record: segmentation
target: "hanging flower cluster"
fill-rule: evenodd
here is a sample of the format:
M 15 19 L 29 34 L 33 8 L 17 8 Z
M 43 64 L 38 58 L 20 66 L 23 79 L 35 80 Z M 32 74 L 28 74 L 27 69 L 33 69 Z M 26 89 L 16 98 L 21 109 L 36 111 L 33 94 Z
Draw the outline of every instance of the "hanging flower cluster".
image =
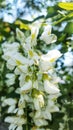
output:
M 3 101 L 2 106 L 9 106 L 7 111 L 8 115 L 11 115 L 5 118 L 5 122 L 6 122 L 10 123 L 9 130 L 15 130 L 13 129 L 19 130 L 23 130 L 23 127 L 26 126 L 26 129 L 29 130 L 29 129 L 34 130 L 49 130 L 48 125 L 48 120 L 52 120 L 52 113 L 55 112 L 59 111 L 58 105 L 57 103 L 57 99 L 60 94 L 60 91 L 58 87 L 59 78 L 57 77 L 55 72 L 54 63 L 61 55 L 61 53 L 57 50 L 52 50 L 48 51 L 45 55 L 41 50 L 38 50 L 37 47 L 38 39 L 46 44 L 54 43 L 57 39 L 57 37 L 53 34 L 51 34 L 51 25 L 45 24 L 43 26 L 43 31 L 41 35 L 39 37 L 39 30 L 43 24 L 42 21 L 36 21 L 30 25 L 26 26 L 27 31 L 25 31 L 25 33 L 22 32 L 18 29 L 16 29 L 16 31 L 17 39 L 21 42 L 17 43 L 19 42 L 8 43 L 6 42 L 2 45 L 3 51 L 3 58 L 6 62 L 7 63 L 7 67 L 10 71 L 10 73 L 7 73 L 6 76 L 6 83 L 8 87 L 13 86 L 15 83 L 17 78 L 19 83 L 18 87 L 15 88 L 15 93 L 19 95 L 18 97 L 11 98 L 5 98 Z M 29 125 L 30 127 L 30 128 L 28 127 Z

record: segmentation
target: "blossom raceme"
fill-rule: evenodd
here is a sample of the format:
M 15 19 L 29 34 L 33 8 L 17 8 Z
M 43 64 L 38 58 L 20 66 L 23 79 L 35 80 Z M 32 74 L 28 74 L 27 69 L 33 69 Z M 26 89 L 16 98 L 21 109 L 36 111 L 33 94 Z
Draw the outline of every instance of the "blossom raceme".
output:
M 59 79 L 58 78 L 54 70 L 55 70 L 54 65 L 55 61 L 62 55 L 59 51 L 54 49 L 53 50 L 49 50 L 45 55 L 41 50 L 38 49 L 38 39 L 43 40 L 44 42 L 44 44 L 49 44 L 54 42 L 58 39 L 57 38 L 54 34 L 51 34 L 51 27 L 50 25 L 46 25 L 44 28 L 44 30 L 41 35 L 41 37 L 38 37 L 39 33 L 39 29 L 42 28 L 43 24 L 43 20 L 40 20 L 40 21 L 32 23 L 31 25 L 26 25 L 29 26 L 30 33 L 27 33 L 27 35 L 18 29 L 16 29 L 16 35 L 19 42 L 20 40 L 20 43 L 15 42 L 11 43 L 6 43 L 8 42 L 3 43 L 2 47 L 3 51 L 3 55 L 2 57 L 6 62 L 8 72 L 6 75 L 6 83 L 8 87 L 9 90 L 12 86 L 14 89 L 13 93 L 14 97 L 11 96 L 10 98 L 4 97 L 7 98 L 3 100 L 3 106 L 4 108 L 7 104 L 7 108 L 9 106 L 8 110 L 8 114 L 11 113 L 11 116 L 6 117 L 5 120 L 6 122 L 10 123 L 9 130 L 23 130 L 23 127 L 26 125 L 30 124 L 29 119 L 30 117 L 31 122 L 30 129 L 41 130 L 45 130 L 45 125 L 47 129 L 48 121 L 51 120 L 52 120 L 52 113 L 55 112 L 59 111 L 58 105 L 55 102 L 60 94 L 60 91 L 58 87 L 58 80 L 55 81 L 55 79 Z M 13 117 L 12 115 L 13 112 Z

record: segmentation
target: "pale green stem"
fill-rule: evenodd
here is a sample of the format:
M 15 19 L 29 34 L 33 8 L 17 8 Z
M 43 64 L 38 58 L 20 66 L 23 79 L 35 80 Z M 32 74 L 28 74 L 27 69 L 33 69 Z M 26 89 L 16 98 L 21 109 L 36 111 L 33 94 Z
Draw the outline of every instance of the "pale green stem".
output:
M 69 14 L 65 16 L 59 20 L 53 23 L 52 25 L 55 25 L 60 23 L 66 19 L 66 18 L 70 18 L 73 17 L 73 13 L 69 13 Z

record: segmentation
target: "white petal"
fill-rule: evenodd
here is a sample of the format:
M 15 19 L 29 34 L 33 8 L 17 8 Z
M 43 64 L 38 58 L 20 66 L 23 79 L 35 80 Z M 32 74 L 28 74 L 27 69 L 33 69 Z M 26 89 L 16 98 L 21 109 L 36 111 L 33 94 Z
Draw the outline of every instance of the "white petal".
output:
M 23 127 L 21 126 L 19 126 L 15 129 L 18 130 L 23 130 Z
M 8 78 L 6 81 L 7 85 L 13 85 L 15 82 L 15 74 L 11 73 L 7 73 L 9 74 L 6 74 L 6 78 Z
M 11 116 L 5 118 L 5 122 L 6 122 L 18 125 L 22 125 L 26 123 L 26 118 L 18 117 L 14 117 L 16 116 L 10 117 Z
M 44 99 L 42 95 L 40 95 L 42 94 L 38 95 L 38 100 L 41 108 L 42 107 L 44 106 Z
M 57 36 L 55 34 L 51 34 L 44 39 L 44 40 L 46 43 L 47 44 L 53 43 L 57 41 Z
M 44 118 L 44 119 L 48 119 L 51 120 L 52 118 L 51 114 L 49 114 L 51 113 L 47 111 L 43 111 L 42 114 Z
M 18 125 L 12 124 L 9 126 L 9 130 L 15 130 L 15 129 L 17 126 Z
M 20 65 L 18 68 L 18 70 L 22 73 L 27 73 L 28 69 L 27 67 L 29 66 L 26 65 Z
M 45 40 L 44 39 L 46 36 L 47 35 L 51 34 L 51 25 L 47 25 L 49 26 L 45 26 L 44 32 L 42 34 L 40 38 L 41 40 Z
M 26 91 L 32 88 L 32 81 L 30 80 L 24 84 L 25 85 L 21 87 L 21 92 Z
M 6 117 L 5 120 L 5 122 L 10 123 L 14 123 L 14 118 L 12 117 Z
M 8 113 L 12 113 L 14 111 L 15 107 L 15 105 L 13 105 L 8 108 Z
M 52 69 L 53 65 L 48 61 L 49 62 L 42 60 L 41 60 L 39 64 L 39 66 L 40 70 L 44 72 L 48 72 L 48 70 Z M 45 59 L 45 58 L 44 57 L 44 59 Z M 44 66 L 45 66 L 45 67 L 44 68 Z
M 40 106 L 39 102 L 37 98 L 34 98 L 33 100 L 34 106 L 36 110 L 40 110 Z
M 40 127 L 41 126 L 45 126 L 49 123 L 45 120 L 43 119 L 37 119 L 33 122 L 35 122 L 36 126 Z
M 51 107 L 50 112 L 58 112 L 59 110 L 60 109 L 56 106 L 52 106 L 54 107 Z
M 13 70 L 16 65 L 15 61 L 11 58 L 7 61 L 7 68 L 11 70 Z
M 41 117 L 41 111 L 39 110 L 37 110 L 35 114 L 34 118 L 37 118 Z
M 19 41 L 24 42 L 25 37 L 24 33 L 17 28 L 16 27 L 16 32 L 17 38 Z
M 13 105 L 17 103 L 16 99 L 8 98 L 9 99 L 5 99 L 4 102 L 5 104 L 9 105 Z
M 51 83 L 47 80 L 45 80 L 44 83 L 44 88 L 46 93 L 53 94 L 59 93 L 60 91 L 55 85 Z
M 28 64 L 29 60 L 26 58 L 20 53 L 16 53 L 13 57 L 15 60 L 17 66 L 21 65 Z
M 24 114 L 24 110 L 23 109 L 19 109 L 18 111 L 18 115 L 23 115 Z
M 52 113 L 53 112 L 58 112 L 59 110 L 58 106 L 55 104 L 55 102 L 49 99 L 48 100 L 47 111 Z
M 56 50 L 52 50 L 48 52 L 48 53 L 41 56 L 41 61 L 42 59 L 45 63 L 45 61 L 48 62 L 53 62 L 59 58 L 59 57 L 63 55 L 59 52 L 61 51 L 59 51 L 55 49 Z
M 19 78 L 20 83 L 20 87 L 24 86 L 25 82 L 25 79 L 26 75 L 22 73 L 21 74 Z
M 54 34 L 49 34 L 51 35 L 45 34 L 45 36 L 40 39 L 43 40 L 47 45 L 51 43 L 53 43 L 57 41 L 57 36 Z
M 47 25 L 49 26 L 46 26 L 43 33 L 42 34 L 40 38 L 42 40 L 47 44 L 53 43 L 56 42 L 57 38 L 57 36 L 53 34 L 51 34 L 51 25 Z
M 46 54 L 41 55 L 39 64 L 40 70 L 45 72 L 53 68 L 54 63 L 62 54 L 57 50 L 52 50 L 50 51 Z
M 51 25 L 47 25 L 46 27 L 45 25 L 44 32 L 45 32 L 49 34 L 51 33 L 52 27 Z
M 12 73 L 8 73 L 7 75 L 6 73 L 6 78 L 15 78 L 15 75 Z

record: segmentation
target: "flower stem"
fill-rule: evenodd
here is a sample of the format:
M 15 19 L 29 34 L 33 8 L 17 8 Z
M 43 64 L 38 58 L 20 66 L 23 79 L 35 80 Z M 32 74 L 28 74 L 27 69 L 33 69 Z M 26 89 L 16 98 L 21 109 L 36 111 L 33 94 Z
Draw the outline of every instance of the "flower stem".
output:
M 26 105 L 26 115 L 27 119 L 26 130 L 28 130 L 28 119 L 27 108 L 27 103 Z

